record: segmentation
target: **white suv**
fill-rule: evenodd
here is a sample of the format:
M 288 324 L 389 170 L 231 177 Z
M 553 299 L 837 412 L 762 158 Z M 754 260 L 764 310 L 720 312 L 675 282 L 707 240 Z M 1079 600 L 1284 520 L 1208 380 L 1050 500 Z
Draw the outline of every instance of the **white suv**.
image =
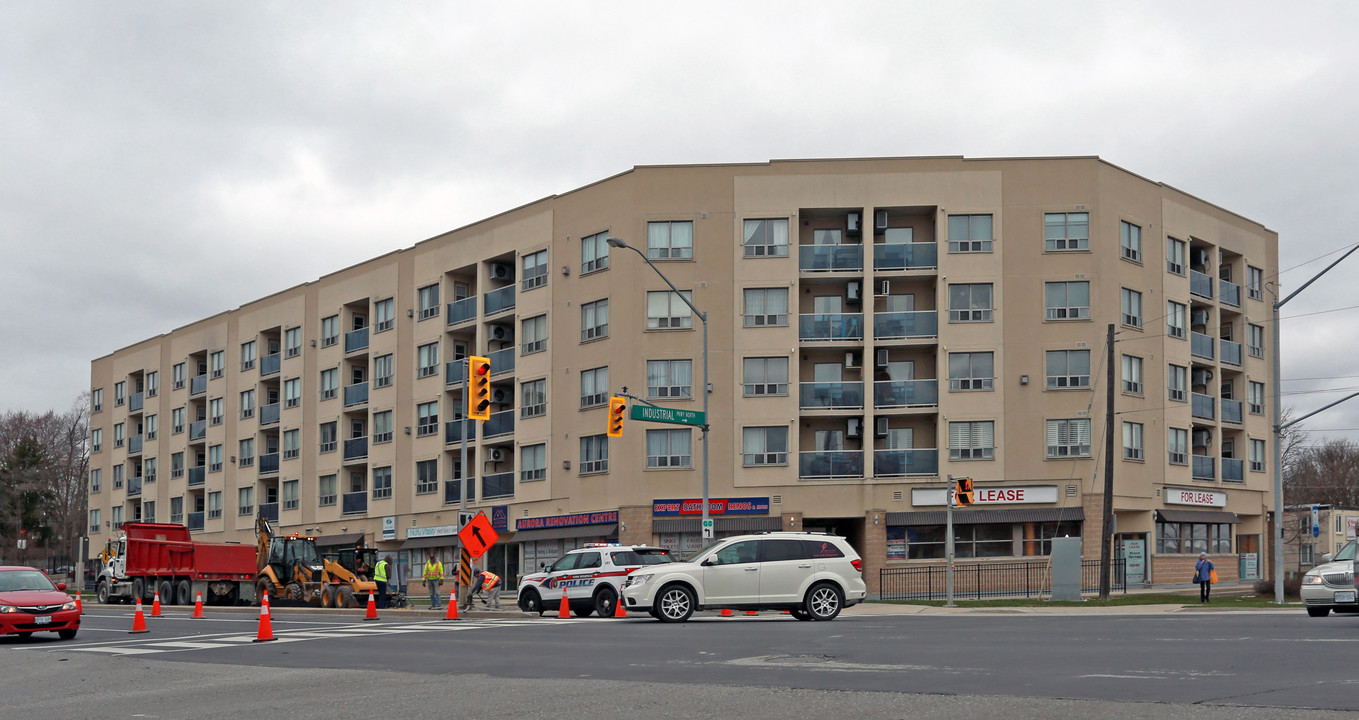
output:
M 613 617 L 619 593 L 618 585 L 638 568 L 676 562 L 668 549 L 648 546 L 597 543 L 570 551 L 544 571 L 520 577 L 517 599 L 518 607 L 525 612 L 534 612 L 541 616 L 546 610 L 559 611 L 564 590 L 571 610 L 581 618 L 597 612 L 602 617 Z
M 716 541 L 683 562 L 644 568 L 628 576 L 622 589 L 626 609 L 646 609 L 653 617 L 665 622 L 685 622 L 697 609 L 716 608 L 739 610 L 788 610 L 799 620 L 832 620 L 845 608 L 865 600 L 866 588 L 861 576 L 862 560 L 845 538 L 822 533 L 774 532 L 730 537 Z

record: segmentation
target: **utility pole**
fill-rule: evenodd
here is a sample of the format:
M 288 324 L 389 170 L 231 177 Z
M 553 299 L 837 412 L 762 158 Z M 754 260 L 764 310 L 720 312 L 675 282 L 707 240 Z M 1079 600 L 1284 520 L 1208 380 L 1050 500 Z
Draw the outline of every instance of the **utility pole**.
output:
M 946 577 L 946 607 L 955 607 L 954 596 L 954 557 L 955 549 L 953 525 L 953 513 L 956 479 L 950 473 L 947 477 L 946 496 L 947 501 L 946 522 L 946 558 L 947 562 Z
M 1115 417 L 1116 376 L 1114 347 L 1115 325 L 1111 323 L 1107 328 L 1106 351 L 1108 360 L 1107 365 L 1106 415 L 1105 420 L 1105 458 L 1099 582 L 1099 600 L 1105 601 L 1109 600 L 1110 590 L 1111 549 L 1114 519 L 1113 502 L 1114 483 Z

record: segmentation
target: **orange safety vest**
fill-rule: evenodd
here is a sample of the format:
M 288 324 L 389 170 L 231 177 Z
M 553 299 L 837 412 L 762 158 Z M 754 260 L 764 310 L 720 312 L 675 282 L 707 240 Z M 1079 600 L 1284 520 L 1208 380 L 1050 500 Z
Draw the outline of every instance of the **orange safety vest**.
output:
M 483 571 L 484 578 L 483 581 L 483 589 L 489 589 L 495 586 L 500 581 L 500 577 L 488 571 Z

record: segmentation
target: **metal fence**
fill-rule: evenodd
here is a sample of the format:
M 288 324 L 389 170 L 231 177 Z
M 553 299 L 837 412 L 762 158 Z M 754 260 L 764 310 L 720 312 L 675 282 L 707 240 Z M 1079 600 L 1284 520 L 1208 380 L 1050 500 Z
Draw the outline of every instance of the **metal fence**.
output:
M 1022 561 L 958 564 L 954 566 L 954 599 L 1017 598 L 1033 598 L 1051 594 L 1051 569 L 1048 559 Z M 939 564 L 905 567 L 891 567 L 880 570 L 880 598 L 884 600 L 946 600 L 947 566 Z M 1100 560 L 1082 560 L 1082 593 L 1098 593 Z M 1119 558 L 1111 561 L 1110 592 L 1126 592 L 1126 560 Z

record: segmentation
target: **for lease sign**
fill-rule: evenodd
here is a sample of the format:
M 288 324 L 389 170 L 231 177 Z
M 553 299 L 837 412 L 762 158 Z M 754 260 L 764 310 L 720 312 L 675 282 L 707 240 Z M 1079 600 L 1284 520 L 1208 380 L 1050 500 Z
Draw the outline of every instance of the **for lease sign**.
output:
M 974 505 L 1027 504 L 1051 504 L 1058 502 L 1058 491 L 1056 486 L 1032 486 L 988 487 L 974 486 Z M 912 490 L 912 504 L 917 507 L 926 506 L 943 506 L 947 504 L 946 490 L 942 488 L 918 488 Z
M 1169 504 L 1188 505 L 1210 507 L 1225 507 L 1228 497 L 1226 493 L 1211 490 L 1166 488 L 1165 493 L 1165 502 Z

